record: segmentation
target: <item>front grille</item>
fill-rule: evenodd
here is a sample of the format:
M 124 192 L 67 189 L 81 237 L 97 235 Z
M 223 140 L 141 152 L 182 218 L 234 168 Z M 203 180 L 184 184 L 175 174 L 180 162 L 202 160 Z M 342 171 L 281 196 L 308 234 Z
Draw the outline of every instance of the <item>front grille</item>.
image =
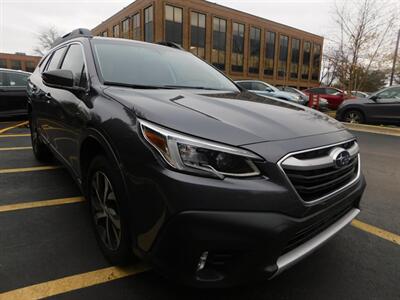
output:
M 287 253 L 315 236 L 323 231 L 336 222 L 349 212 L 353 208 L 355 204 L 351 203 L 337 209 L 331 211 L 319 220 L 299 229 L 288 242 L 286 246 L 283 251 L 283 253 Z
M 327 147 L 320 149 L 307 151 L 292 155 L 286 158 L 281 164 L 282 169 L 303 201 L 308 202 L 315 201 L 333 193 L 342 188 L 354 180 L 358 175 L 359 164 L 358 151 L 358 144 L 354 141 Z M 340 148 L 348 150 L 351 155 L 350 161 L 346 166 L 339 168 L 335 166 L 330 154 L 336 148 Z

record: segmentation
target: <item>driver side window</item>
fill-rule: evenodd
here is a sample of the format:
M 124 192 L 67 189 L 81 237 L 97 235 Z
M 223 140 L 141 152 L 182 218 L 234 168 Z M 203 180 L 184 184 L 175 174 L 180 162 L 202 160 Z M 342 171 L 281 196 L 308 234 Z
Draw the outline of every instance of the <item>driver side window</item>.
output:
M 263 91 L 268 91 L 270 90 L 269 87 L 261 83 L 255 82 L 252 85 L 252 90 Z
M 60 69 L 66 70 L 71 70 L 74 76 L 74 85 L 80 87 L 87 87 L 86 67 L 84 61 L 82 47 L 78 44 L 73 44 L 69 46 L 69 47 L 62 64 Z

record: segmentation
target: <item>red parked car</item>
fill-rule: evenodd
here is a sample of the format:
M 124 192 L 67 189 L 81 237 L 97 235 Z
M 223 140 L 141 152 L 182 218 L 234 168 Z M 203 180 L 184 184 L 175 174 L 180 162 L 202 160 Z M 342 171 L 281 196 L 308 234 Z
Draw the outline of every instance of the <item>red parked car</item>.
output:
M 352 98 L 348 96 L 347 97 L 346 93 L 339 89 L 331 87 L 314 87 L 316 88 L 311 88 L 304 91 L 308 96 L 311 92 L 313 94 L 317 94 L 321 96 L 321 98 L 326 98 L 329 103 L 329 108 L 335 110 L 336 110 L 341 103 L 346 99 Z

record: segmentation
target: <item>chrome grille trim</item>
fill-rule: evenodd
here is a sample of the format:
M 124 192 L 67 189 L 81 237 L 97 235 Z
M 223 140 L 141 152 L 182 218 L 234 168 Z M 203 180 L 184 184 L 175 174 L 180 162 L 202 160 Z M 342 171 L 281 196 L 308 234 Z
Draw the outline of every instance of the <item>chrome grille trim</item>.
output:
M 352 140 L 342 141 L 342 142 L 314 148 L 307 149 L 290 153 L 286 155 L 278 161 L 278 167 L 285 178 L 296 194 L 298 198 L 302 201 L 305 206 L 310 206 L 316 204 L 325 200 L 344 190 L 359 180 L 361 173 L 361 162 L 359 152 L 358 154 L 359 149 L 358 145 L 355 139 L 350 139 Z M 302 198 L 286 173 L 284 169 L 285 168 L 292 170 L 300 170 L 304 171 L 311 170 L 316 170 L 324 168 L 333 166 L 333 161 L 330 155 L 318 158 L 301 160 L 293 157 L 298 154 L 309 152 L 322 149 L 331 148 L 349 143 L 350 142 L 355 142 L 353 146 L 347 150 L 350 154 L 352 158 L 356 157 L 357 161 L 357 172 L 355 177 L 349 182 L 337 189 L 328 193 L 321 197 L 308 201 L 306 201 Z M 305 161 L 311 163 L 311 166 L 303 163 Z M 317 165 L 316 162 L 320 162 L 322 166 Z M 328 164 L 328 158 L 330 161 Z

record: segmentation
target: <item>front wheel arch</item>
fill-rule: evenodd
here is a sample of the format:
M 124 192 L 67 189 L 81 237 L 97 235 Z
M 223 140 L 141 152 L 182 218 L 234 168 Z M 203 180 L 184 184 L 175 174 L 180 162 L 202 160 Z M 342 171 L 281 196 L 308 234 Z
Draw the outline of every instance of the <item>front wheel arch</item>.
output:
M 361 118 L 359 123 L 361 124 L 365 122 L 366 121 L 366 117 L 364 112 L 360 109 L 351 107 L 349 108 L 348 108 L 342 112 L 342 118 L 341 116 L 342 121 L 346 121 L 346 115 L 352 112 L 355 112 L 359 114 Z

